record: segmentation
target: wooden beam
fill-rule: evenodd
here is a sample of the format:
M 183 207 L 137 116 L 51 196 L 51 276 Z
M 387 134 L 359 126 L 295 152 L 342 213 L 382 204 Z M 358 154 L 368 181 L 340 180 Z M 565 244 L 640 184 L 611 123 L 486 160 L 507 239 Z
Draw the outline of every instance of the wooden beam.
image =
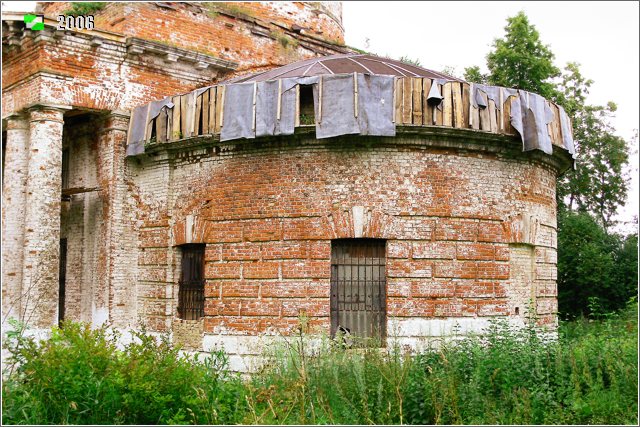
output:
M 187 130 L 188 129 L 187 122 L 187 95 L 182 95 L 180 98 L 180 105 L 181 113 L 180 111 L 181 133 L 181 138 L 185 138 L 189 136 Z
M 432 83 L 431 79 L 427 78 L 422 78 L 422 93 L 423 115 L 423 120 L 422 125 L 433 125 L 435 122 L 433 117 L 434 111 L 434 107 L 429 106 L 427 98 L 431 87 Z
M 203 93 L 196 97 L 194 93 L 195 101 L 195 110 L 193 120 L 193 135 L 198 135 L 202 134 L 200 127 L 202 111 Z
M 422 92 L 423 78 L 412 78 L 412 109 L 413 111 L 412 124 L 417 125 L 422 125 L 423 121 L 423 99 Z
M 451 82 L 452 92 L 453 119 L 453 126 L 457 128 L 463 128 L 463 110 L 462 93 L 461 84 L 458 82 Z
M 491 127 L 489 109 L 487 105 L 487 107 L 479 109 L 479 129 L 487 131 L 490 131 Z M 484 103 L 488 105 L 488 98 L 486 94 L 480 91 L 480 95 L 484 102 Z
M 210 89 L 206 89 L 201 95 L 202 99 L 202 125 L 201 134 L 209 134 L 209 93 Z
M 395 81 L 395 88 L 394 92 L 395 98 L 394 106 L 395 112 L 395 124 L 402 124 L 402 112 L 403 86 L 402 79 L 398 78 Z
M 402 77 L 403 87 L 402 112 L 402 124 L 412 124 L 412 79 L 409 77 Z
M 175 140 L 180 139 L 181 135 L 181 96 L 174 96 L 172 99 L 174 106 L 172 110 L 172 122 L 170 140 Z
M 453 111 L 452 92 L 452 88 L 453 82 L 448 82 L 443 85 L 443 121 L 442 125 L 452 127 L 453 125 Z
M 460 127 L 466 128 L 470 127 L 469 123 L 470 117 L 470 85 L 467 83 L 462 83 L 462 126 Z
M 497 112 L 498 112 L 494 101 L 490 99 L 488 103 L 489 118 L 490 122 L 490 126 L 489 130 L 493 133 L 497 133 L 498 131 L 498 121 Z
M 155 121 L 156 125 L 156 138 L 158 143 L 166 142 L 167 122 L 167 111 L 163 108 L 160 112 Z

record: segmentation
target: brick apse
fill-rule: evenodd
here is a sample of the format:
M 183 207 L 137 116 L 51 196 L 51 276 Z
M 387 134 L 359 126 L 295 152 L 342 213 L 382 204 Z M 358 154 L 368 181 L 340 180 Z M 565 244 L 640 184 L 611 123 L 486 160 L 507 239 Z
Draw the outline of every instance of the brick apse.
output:
M 241 76 L 310 58 L 350 52 L 343 44 L 340 3 L 299 2 L 220 5 L 215 11 L 196 3 L 111 4 L 96 13 L 96 31 L 57 32 L 52 22 L 64 4 L 43 4 L 42 9 L 50 19 L 44 31 L 34 34 L 17 17 L 3 16 L 3 151 L 3 314 L 22 318 L 34 327 L 47 327 L 65 318 L 128 329 L 145 325 L 151 331 L 170 332 L 173 340 L 189 349 L 208 351 L 222 345 L 231 355 L 232 368 L 245 370 L 264 342 L 295 330 L 304 317 L 313 332 L 332 334 L 339 330 L 420 348 L 434 338 L 482 330 L 493 317 L 506 317 L 517 324 L 533 314 L 541 326 L 556 326 L 556 177 L 572 165 L 564 112 L 551 103 L 506 89 L 480 88 L 440 74 L 387 61 L 390 72 L 363 71 L 364 57 L 343 54 L 331 74 L 354 73 L 353 82 L 367 74 L 393 76 L 392 117 L 394 136 L 357 132 L 321 139 L 304 113 L 322 117 L 338 106 L 327 102 L 321 108 L 315 91 L 308 106 L 302 83 L 296 88 L 295 130 L 290 134 L 241 139 L 220 137 L 225 125 L 232 126 L 224 87 L 251 81 Z M 126 156 L 131 143 L 133 109 L 164 97 L 173 103 L 143 123 L 144 152 Z M 540 126 L 540 116 L 523 114 L 523 128 L 513 127 L 514 103 L 522 101 L 522 111 L 533 111 L 538 103 L 552 113 Z M 520 133 L 537 133 L 536 140 L 548 139 L 549 149 L 524 149 Z M 358 116 L 358 93 L 350 105 Z M 148 19 L 130 21 L 132 12 Z

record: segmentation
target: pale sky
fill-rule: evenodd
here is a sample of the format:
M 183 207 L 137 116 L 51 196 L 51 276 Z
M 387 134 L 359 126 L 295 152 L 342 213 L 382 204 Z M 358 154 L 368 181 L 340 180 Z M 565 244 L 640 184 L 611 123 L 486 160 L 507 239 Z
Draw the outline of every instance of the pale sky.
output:
M 549 45 L 556 57 L 555 64 L 562 69 L 568 61 L 580 63 L 583 76 L 594 80 L 588 102 L 602 105 L 611 100 L 619 106 L 613 122 L 619 136 L 629 141 L 639 126 L 638 120 L 640 99 L 639 94 L 639 3 L 634 1 L 538 2 L 515 1 L 455 2 L 343 1 L 343 22 L 347 44 L 376 54 L 397 58 L 404 55 L 420 61 L 423 67 L 441 71 L 445 66 L 453 67 L 461 76 L 465 67 L 478 64 L 486 73 L 485 58 L 494 39 L 503 36 L 507 18 L 523 10 L 539 31 L 542 42 Z M 627 222 L 638 213 L 638 152 L 636 143 L 629 172 L 632 180 L 628 203 L 621 211 L 620 219 Z M 2 2 L 2 10 L 28 11 L 34 8 L 35 2 L 13 2 Z

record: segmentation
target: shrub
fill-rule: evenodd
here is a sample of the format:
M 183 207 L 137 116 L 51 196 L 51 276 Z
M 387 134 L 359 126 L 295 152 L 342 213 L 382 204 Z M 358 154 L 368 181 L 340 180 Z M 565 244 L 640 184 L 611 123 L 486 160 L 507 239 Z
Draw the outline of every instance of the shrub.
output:
M 226 373 L 226 356 L 220 351 L 203 360 L 182 354 L 179 349 L 171 346 L 166 337 L 158 339 L 143 332 L 134 334 L 135 340 L 120 351 L 117 346 L 118 334 L 104 327 L 93 330 L 86 324 L 66 323 L 60 328 L 54 328 L 50 340 L 38 342 L 31 338 L 20 337 L 12 350 L 12 359 L 20 367 L 3 385 L 3 423 L 16 424 L 157 424 L 180 423 L 225 424 L 238 422 L 243 413 L 242 405 L 244 401 L 242 384 L 239 377 Z

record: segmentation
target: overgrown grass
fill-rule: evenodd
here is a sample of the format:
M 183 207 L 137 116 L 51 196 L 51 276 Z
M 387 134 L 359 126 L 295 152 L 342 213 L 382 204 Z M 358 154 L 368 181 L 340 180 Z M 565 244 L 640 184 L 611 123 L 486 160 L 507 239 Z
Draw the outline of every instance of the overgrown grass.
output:
M 30 340 L 14 341 L 14 356 L 22 365 L 3 384 L 3 423 L 40 424 L 58 423 L 97 424 L 126 423 L 147 424 L 164 423 L 333 424 L 636 424 L 638 412 L 637 309 L 636 304 L 622 313 L 602 321 L 582 320 L 561 324 L 557 340 L 545 341 L 531 329 L 513 330 L 497 321 L 486 336 L 449 342 L 439 349 L 411 356 L 395 348 L 384 350 L 368 347 L 349 350 L 334 342 L 302 335 L 294 337 L 265 356 L 268 362 L 263 369 L 243 381 L 225 371 L 226 360 L 222 352 L 204 360 L 182 355 L 165 340 L 153 338 L 143 333 L 137 335 L 136 342 L 119 351 L 114 337 L 104 329 L 92 330 L 81 325 L 69 324 L 62 329 L 55 329 L 51 339 L 39 345 Z

